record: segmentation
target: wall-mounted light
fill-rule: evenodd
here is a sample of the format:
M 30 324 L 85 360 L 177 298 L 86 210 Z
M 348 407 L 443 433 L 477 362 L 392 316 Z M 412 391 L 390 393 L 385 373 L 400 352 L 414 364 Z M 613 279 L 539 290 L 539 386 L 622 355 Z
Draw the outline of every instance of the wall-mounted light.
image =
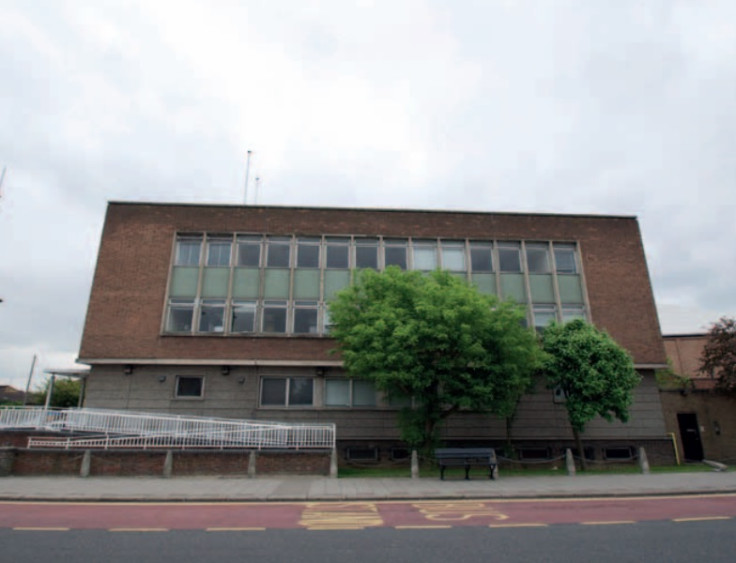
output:
M 127 364 L 123 366 L 123 373 L 126 375 L 131 375 L 133 372 L 133 366 L 129 364 Z
M 326 369 L 327 368 L 322 367 L 318 367 L 315 369 L 315 373 L 317 377 L 321 377 L 325 375 Z
M 222 366 L 221 367 L 221 374 L 224 376 L 226 376 L 230 374 L 230 366 L 224 365 Z
M 717 435 L 720 435 L 721 433 L 721 429 L 720 425 L 718 421 L 714 421 L 713 424 L 714 429 L 714 433 Z
M 238 384 L 243 385 L 245 383 L 246 379 L 245 377 L 241 377 L 237 380 L 238 382 Z
M 159 376 L 158 379 L 159 383 L 162 383 L 166 381 L 167 377 L 166 375 L 161 375 L 163 376 Z

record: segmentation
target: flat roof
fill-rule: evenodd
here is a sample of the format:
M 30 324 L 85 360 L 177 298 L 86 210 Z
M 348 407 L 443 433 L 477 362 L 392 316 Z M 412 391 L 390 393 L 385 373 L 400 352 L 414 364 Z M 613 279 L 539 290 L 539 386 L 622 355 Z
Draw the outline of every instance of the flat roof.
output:
M 274 209 L 285 209 L 309 211 L 344 211 L 399 213 L 421 213 L 483 215 L 532 216 L 590 218 L 605 218 L 637 220 L 637 215 L 587 214 L 539 212 L 480 211 L 476 210 L 432 209 L 390 208 L 370 207 L 314 206 L 266 205 L 238 204 L 212 203 L 186 203 L 109 200 L 108 205 L 152 206 L 175 207 L 204 207 L 227 208 Z

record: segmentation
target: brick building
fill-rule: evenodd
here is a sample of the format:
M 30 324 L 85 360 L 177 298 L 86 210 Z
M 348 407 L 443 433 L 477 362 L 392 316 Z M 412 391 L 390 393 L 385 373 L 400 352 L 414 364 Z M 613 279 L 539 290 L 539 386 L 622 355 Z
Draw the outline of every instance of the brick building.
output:
M 396 420 L 399 405 L 390 404 L 367 382 L 346 379 L 338 356 L 333 355 L 326 304 L 338 290 L 348 285 L 359 268 L 449 269 L 484 291 L 526 305 L 529 325 L 541 328 L 550 322 L 582 317 L 606 330 L 631 353 L 643 380 L 636 393 L 629 424 L 591 421 L 585 436 L 595 458 L 623 456 L 635 446 L 645 445 L 665 459 L 671 455 L 653 370 L 665 365 L 665 355 L 638 225 L 634 217 L 252 206 L 109 203 L 78 361 L 91 365 L 85 406 L 267 420 L 336 422 L 340 448 L 348 458 L 383 459 L 402 456 Z M 572 441 L 563 405 L 556 401 L 553 392 L 541 386 L 523 399 L 513 426 L 513 438 L 525 457 L 552 455 Z M 456 444 L 501 444 L 506 436 L 505 422 L 484 414 L 462 413 L 449 418 L 441 430 L 446 441 Z

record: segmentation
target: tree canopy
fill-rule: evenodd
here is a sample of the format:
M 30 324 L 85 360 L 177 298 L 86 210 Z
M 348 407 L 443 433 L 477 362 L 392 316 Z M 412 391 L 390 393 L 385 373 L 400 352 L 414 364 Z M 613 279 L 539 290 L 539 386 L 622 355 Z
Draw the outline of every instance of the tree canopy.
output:
M 700 363 L 700 371 L 706 374 L 715 376 L 717 380 L 717 387 L 721 390 L 732 393 L 736 391 L 736 319 L 724 317 L 712 325 L 707 336 L 707 340 L 702 353 Z
M 52 394 L 49 406 L 62 408 L 77 407 L 81 390 L 81 383 L 79 379 L 57 378 L 55 380 Z M 42 385 L 41 384 L 31 399 L 30 403 L 44 405 L 51 379 L 47 378 Z
M 563 325 L 553 324 L 545 329 L 542 339 L 543 349 L 546 354 L 544 362 L 544 371 L 550 387 L 559 389 L 564 395 L 568 418 L 576 440 L 579 454 L 585 465 L 580 433 L 584 432 L 586 423 L 598 415 L 611 422 L 614 417 L 623 422 L 628 421 L 628 409 L 633 399 L 633 391 L 641 379 L 635 369 L 631 356 L 605 332 L 581 320 L 575 320 Z
M 338 342 L 346 370 L 352 376 L 372 381 L 377 388 L 393 399 L 413 399 L 412 405 L 403 409 L 400 418 L 402 438 L 413 447 L 429 448 L 435 442 L 438 423 L 456 411 L 463 410 L 489 412 L 504 417 L 512 416 L 520 397 L 528 387 L 533 373 L 539 365 L 540 351 L 533 332 L 523 326 L 524 312 L 517 305 L 478 293 L 476 289 L 448 272 L 438 271 L 427 274 L 390 267 L 381 273 L 370 270 L 362 271 L 356 284 L 340 292 L 330 306 L 331 334 Z

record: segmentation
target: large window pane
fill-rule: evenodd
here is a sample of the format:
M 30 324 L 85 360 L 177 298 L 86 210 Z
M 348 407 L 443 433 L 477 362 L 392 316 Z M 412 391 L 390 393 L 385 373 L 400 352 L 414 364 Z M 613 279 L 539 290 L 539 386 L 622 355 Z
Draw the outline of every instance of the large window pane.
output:
M 224 324 L 225 302 L 218 300 L 203 300 L 200 310 L 199 332 L 215 332 L 220 333 L 224 331 Z
M 248 333 L 255 332 L 256 306 L 256 302 L 234 302 L 232 308 L 231 331 L 234 333 Z
M 557 273 L 566 274 L 573 274 L 577 273 L 576 255 L 575 250 L 575 245 L 554 244 L 554 253 L 556 269 Z
M 237 268 L 234 270 L 232 294 L 236 298 L 242 298 L 255 299 L 260 296 L 260 270 L 255 268 Z
M 350 402 L 350 381 L 345 379 L 327 379 L 325 382 L 325 406 L 349 406 Z
M 562 317 L 563 323 L 569 322 L 577 319 L 586 320 L 584 308 L 581 306 L 563 306 L 562 311 Z
M 226 297 L 227 295 L 230 272 L 229 268 L 208 267 L 204 268 L 202 286 L 202 297 Z
M 407 242 L 402 239 L 387 239 L 385 242 L 384 257 L 385 267 L 396 266 L 403 270 L 407 270 Z
M 264 297 L 268 299 L 289 299 L 290 270 L 284 269 L 266 269 L 264 276 Z
M 438 267 L 437 258 L 437 252 L 436 243 L 426 242 L 416 242 L 413 247 L 413 269 L 417 270 L 428 271 L 434 270 Z
M 549 255 L 548 245 L 526 244 L 526 251 L 528 272 L 541 274 L 550 272 Z
M 320 262 L 319 263 L 320 250 L 319 239 L 299 239 L 297 249 L 297 268 L 319 268 Z
M 471 243 L 470 248 L 471 266 L 472 272 L 492 272 L 492 246 L 489 244 Z
M 298 406 L 313 405 L 313 378 L 300 378 L 290 378 L 289 383 L 289 406 Z
M 345 238 L 333 238 L 335 237 L 326 239 L 326 268 L 335 269 L 347 269 L 349 266 L 349 239 Z
M 325 300 L 329 300 L 340 290 L 350 285 L 350 270 L 336 270 L 334 271 L 326 271 L 324 274 L 324 286 Z
M 318 300 L 320 297 L 320 272 L 317 270 L 303 270 L 297 269 L 294 273 L 294 278 L 293 299 L 303 299 Z
M 238 241 L 237 246 L 238 250 L 237 265 L 243 267 L 260 267 L 261 245 L 260 237 L 238 237 Z
M 199 266 L 202 240 L 198 238 L 182 238 L 177 241 L 175 261 L 175 265 L 180 266 Z
M 294 334 L 317 334 L 318 311 L 317 304 L 315 303 L 307 306 L 298 304 L 294 311 Z
M 353 406 L 375 406 L 376 402 L 376 393 L 374 385 L 372 382 L 368 381 L 352 380 L 353 388 Z
M 378 243 L 377 239 L 356 239 L 355 256 L 356 263 L 355 267 L 359 269 L 365 268 L 378 269 Z
M 166 332 L 191 332 L 192 328 L 194 305 L 193 300 L 184 300 L 170 299 L 169 309 L 167 317 Z
M 465 248 L 464 244 L 460 243 L 442 243 L 442 268 L 446 270 L 461 272 L 466 271 Z
M 198 278 L 200 269 L 197 267 L 178 267 L 173 267 L 170 292 L 171 297 L 195 297 L 197 292 Z
M 230 265 L 231 241 L 227 240 L 215 240 L 217 239 L 208 241 L 207 246 L 208 251 L 207 254 L 207 266 L 226 267 Z
M 518 244 L 501 244 L 498 246 L 499 262 L 499 267 L 501 272 L 521 272 L 520 249 Z
M 267 267 L 288 268 L 290 265 L 290 239 L 286 237 L 273 237 L 268 240 L 267 253 Z
M 268 333 L 286 333 L 286 302 L 265 302 L 263 310 L 263 332 Z
M 264 378 L 261 382 L 261 405 L 268 406 L 286 406 L 286 392 L 287 380 L 284 378 Z
M 538 332 L 542 332 L 548 325 L 557 320 L 555 307 L 551 305 L 546 306 L 536 306 L 533 308 L 534 320 L 534 324 L 535 328 Z

